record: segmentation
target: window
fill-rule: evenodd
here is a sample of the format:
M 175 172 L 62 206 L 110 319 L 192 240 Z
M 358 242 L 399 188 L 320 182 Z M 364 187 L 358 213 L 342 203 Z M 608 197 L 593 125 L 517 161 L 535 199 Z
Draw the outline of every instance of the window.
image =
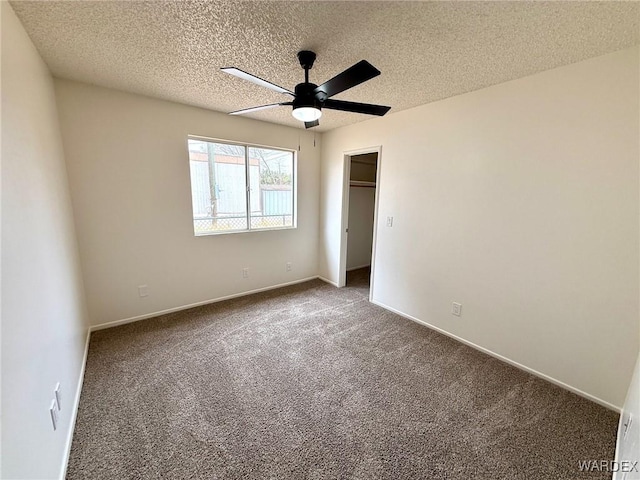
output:
M 285 228 L 295 228 L 295 157 L 293 151 L 239 144 L 216 142 L 189 137 L 188 144 L 191 179 L 194 231 L 195 235 L 204 235 L 231 232 Z

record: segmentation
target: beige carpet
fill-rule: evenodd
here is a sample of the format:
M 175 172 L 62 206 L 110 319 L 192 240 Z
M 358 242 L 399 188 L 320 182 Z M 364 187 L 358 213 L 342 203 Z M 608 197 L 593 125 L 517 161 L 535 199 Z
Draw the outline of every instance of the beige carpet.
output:
M 356 271 L 344 290 L 316 281 L 202 307 L 93 333 L 68 472 L 69 479 L 463 479 L 609 479 L 608 474 L 578 472 L 578 460 L 613 459 L 617 414 L 369 303 L 367 271 Z

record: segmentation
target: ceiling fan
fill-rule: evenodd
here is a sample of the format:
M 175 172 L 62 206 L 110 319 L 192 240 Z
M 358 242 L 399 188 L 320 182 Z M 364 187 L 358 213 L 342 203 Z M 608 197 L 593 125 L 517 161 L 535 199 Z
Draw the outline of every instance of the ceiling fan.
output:
M 382 73 L 364 59 L 319 86 L 309 82 L 309 72 L 316 58 L 316 54 L 311 51 L 304 50 L 297 53 L 300 64 L 305 72 L 305 81 L 295 86 L 295 93 L 284 88 L 234 67 L 227 67 L 220 69 L 227 73 L 273 90 L 293 97 L 292 101 L 264 105 L 230 112 L 231 115 L 239 115 L 280 106 L 293 106 L 292 115 L 297 119 L 304 122 L 306 128 L 318 127 L 323 108 L 373 115 L 384 116 L 392 107 L 385 106 L 336 100 L 332 100 L 331 97 L 373 78 Z

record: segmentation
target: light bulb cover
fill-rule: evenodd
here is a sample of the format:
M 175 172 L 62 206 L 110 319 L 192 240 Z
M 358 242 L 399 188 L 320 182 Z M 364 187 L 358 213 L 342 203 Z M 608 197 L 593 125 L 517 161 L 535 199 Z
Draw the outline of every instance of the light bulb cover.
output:
M 292 113 L 293 117 L 300 121 L 307 122 L 311 122 L 317 120 L 322 116 L 322 112 L 319 108 L 305 106 L 303 107 L 293 108 Z

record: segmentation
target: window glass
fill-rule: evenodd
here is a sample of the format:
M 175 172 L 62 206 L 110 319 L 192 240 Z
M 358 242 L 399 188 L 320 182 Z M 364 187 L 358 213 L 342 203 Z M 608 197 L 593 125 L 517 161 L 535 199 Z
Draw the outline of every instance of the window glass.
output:
M 293 153 L 286 151 L 249 147 L 250 181 L 251 228 L 255 229 L 293 226 L 294 203 L 293 198 Z
M 244 146 L 216 143 L 189 139 L 189 157 L 190 161 L 194 228 L 196 235 L 228 231 L 247 230 L 247 188 Z
M 295 228 L 295 158 L 292 151 L 208 141 L 189 137 L 188 143 L 191 178 L 193 217 L 195 235 L 205 235 L 218 233 L 279 228 Z

